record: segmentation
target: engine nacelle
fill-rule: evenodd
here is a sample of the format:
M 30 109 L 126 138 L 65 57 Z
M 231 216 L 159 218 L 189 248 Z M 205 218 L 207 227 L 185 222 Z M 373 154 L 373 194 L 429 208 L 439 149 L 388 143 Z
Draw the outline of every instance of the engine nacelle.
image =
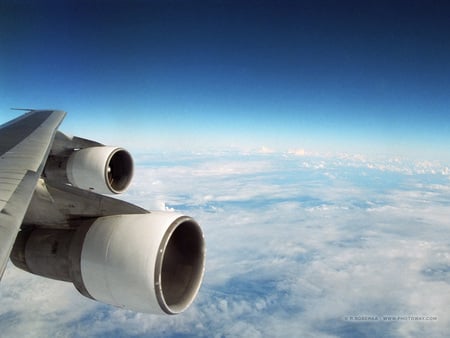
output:
M 85 148 L 75 151 L 71 154 L 67 162 L 66 171 L 68 181 L 73 185 L 81 189 L 92 190 L 99 193 L 113 193 L 117 194 L 125 191 L 131 181 L 133 174 L 133 161 L 131 156 L 125 149 L 107 146 L 98 146 Z
M 140 312 L 160 314 L 176 314 L 185 310 L 194 300 L 199 290 L 203 278 L 205 263 L 205 245 L 202 231 L 199 225 L 190 217 L 174 213 L 154 212 L 147 214 L 111 216 L 97 218 L 92 224 L 81 225 L 77 230 L 45 229 L 35 229 L 31 231 L 20 231 L 10 258 L 16 266 L 32 273 L 51 278 L 73 282 L 76 287 L 83 295 L 105 303 Z

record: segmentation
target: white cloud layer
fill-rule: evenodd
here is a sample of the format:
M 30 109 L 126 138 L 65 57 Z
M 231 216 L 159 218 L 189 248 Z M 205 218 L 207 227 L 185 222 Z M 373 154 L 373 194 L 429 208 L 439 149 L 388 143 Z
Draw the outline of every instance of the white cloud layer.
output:
M 199 297 L 188 311 L 178 316 L 162 317 L 134 313 L 99 304 L 80 296 L 70 284 L 42 279 L 17 270 L 10 263 L 0 286 L 0 332 L 6 336 L 41 337 L 171 336 L 220 337 L 302 337 L 442 336 L 450 331 L 450 261 L 449 218 L 450 194 L 448 168 L 438 163 L 412 163 L 397 159 L 370 159 L 345 155 L 337 157 L 309 157 L 295 153 L 280 155 L 265 152 L 257 155 L 196 155 L 179 159 L 153 155 L 139 160 L 134 183 L 124 198 L 148 208 L 163 210 L 178 210 L 194 216 L 203 226 L 208 246 L 206 275 Z

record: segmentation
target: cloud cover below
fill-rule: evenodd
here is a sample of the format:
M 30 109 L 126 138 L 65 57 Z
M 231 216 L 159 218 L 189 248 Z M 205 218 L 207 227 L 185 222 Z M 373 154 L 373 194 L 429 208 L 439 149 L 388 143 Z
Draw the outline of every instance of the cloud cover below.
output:
M 164 155 L 147 154 L 138 157 L 134 184 L 123 198 L 146 207 L 182 211 L 195 217 L 203 225 L 208 247 L 206 276 L 198 298 L 186 313 L 172 317 L 161 317 L 134 313 L 95 303 L 80 296 L 70 284 L 51 281 L 24 273 L 9 265 L 0 286 L 0 330 L 6 336 L 102 337 L 107 336 L 215 336 L 219 337 L 306 336 L 322 337 L 401 336 L 439 336 L 450 330 L 450 320 L 447 311 L 450 300 L 450 242 L 447 235 L 450 195 L 448 167 L 438 163 L 424 162 L 406 162 L 399 159 L 370 159 L 345 155 L 333 157 L 287 154 L 265 153 L 261 154 L 236 154 L 194 155 L 177 158 Z

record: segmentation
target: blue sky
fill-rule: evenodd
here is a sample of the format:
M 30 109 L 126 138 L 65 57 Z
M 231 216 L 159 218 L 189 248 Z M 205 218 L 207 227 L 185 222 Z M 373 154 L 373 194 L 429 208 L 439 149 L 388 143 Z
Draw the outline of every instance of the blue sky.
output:
M 302 2 L 240 1 L 198 1 L 62 2 L 3 1 L 0 5 L 0 108 L 5 120 L 18 114 L 9 107 L 58 108 L 70 112 L 62 128 L 70 133 L 112 142 L 122 141 L 133 148 L 184 148 L 269 147 L 278 149 L 303 148 L 313 151 L 384 152 L 436 158 L 449 158 L 447 148 L 450 137 L 450 43 L 450 6 L 444 2 L 412 1 L 308 1 Z

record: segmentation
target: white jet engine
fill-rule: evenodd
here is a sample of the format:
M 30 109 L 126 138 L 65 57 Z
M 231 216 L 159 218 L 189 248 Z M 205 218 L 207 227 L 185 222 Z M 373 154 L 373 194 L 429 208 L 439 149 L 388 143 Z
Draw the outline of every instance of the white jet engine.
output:
M 135 311 L 159 314 L 176 314 L 185 310 L 194 300 L 199 290 L 203 278 L 205 263 L 205 245 L 202 231 L 199 225 L 190 217 L 175 213 L 159 212 L 153 212 L 146 214 L 120 215 L 101 217 L 89 224 L 82 225 L 76 229 L 45 229 L 37 228 L 30 231 L 23 230 L 19 233 L 10 258 L 16 266 L 31 273 L 55 279 L 72 282 L 83 295 L 102 302 Z
M 92 146 L 80 149 L 72 150 L 68 153 L 49 156 L 45 169 L 45 173 L 47 183 L 54 184 L 69 183 L 73 186 L 81 189 L 91 191 L 102 194 L 119 194 L 124 192 L 129 185 L 133 176 L 133 161 L 130 153 L 121 147 L 102 146 Z
M 108 146 L 99 146 L 81 149 L 76 151 L 69 157 L 66 168 L 67 177 L 70 183 L 75 186 L 82 189 L 91 190 L 104 194 L 113 193 L 117 194 L 125 191 L 131 181 L 133 174 L 133 163 L 131 155 L 125 149 Z

